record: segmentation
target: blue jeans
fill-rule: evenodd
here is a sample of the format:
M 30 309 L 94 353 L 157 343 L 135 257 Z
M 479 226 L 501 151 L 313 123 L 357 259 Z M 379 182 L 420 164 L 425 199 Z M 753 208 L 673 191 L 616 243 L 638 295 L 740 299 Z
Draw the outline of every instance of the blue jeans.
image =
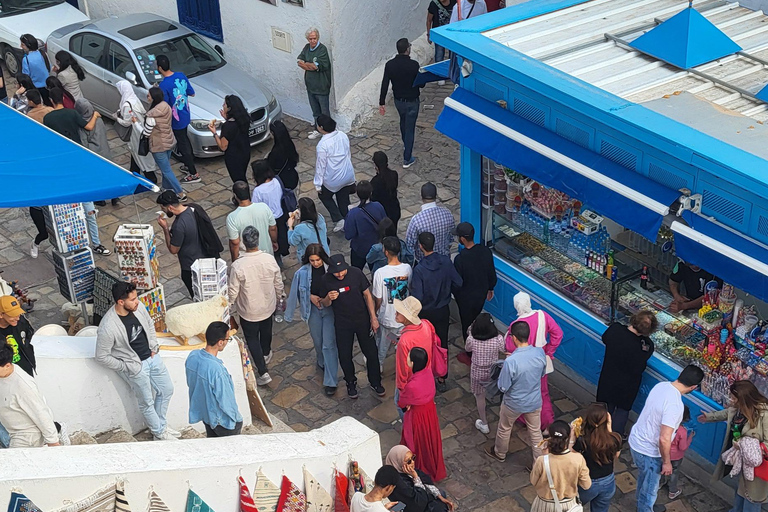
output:
M 579 488 L 579 496 L 583 506 L 590 502 L 590 512 L 607 512 L 616 489 L 615 480 L 615 475 L 612 473 L 605 477 L 593 480 L 590 488 L 586 490 Z
M 322 114 L 330 116 L 329 103 L 329 94 L 323 94 L 325 95 L 310 93 L 308 90 L 308 98 L 315 124 L 314 125 L 316 129 L 317 125 L 317 118 Z
M 97 246 L 101 245 L 96 217 L 96 209 L 93 202 L 83 202 L 82 204 L 86 214 L 87 229 L 93 245 Z
M 642 454 L 631 448 L 631 454 L 634 462 L 638 469 L 636 494 L 637 502 L 637 512 L 653 512 L 653 506 L 655 503 L 660 485 L 662 462 L 661 457 L 652 457 Z
M 0 448 L 8 448 L 10 444 L 10 438 L 9 434 L 2 424 L 0 424 Z
M 338 387 L 338 350 L 336 342 L 334 316 L 332 309 L 328 308 L 319 309 L 312 303 L 308 323 L 309 330 L 315 346 L 318 366 L 324 369 L 324 373 L 323 386 Z
M 180 183 L 173 172 L 170 162 L 171 151 L 163 151 L 165 152 L 152 153 L 153 158 L 161 171 L 162 175 L 162 181 L 161 185 L 164 190 L 171 190 L 178 194 L 182 194 L 183 191 Z
M 420 102 L 419 99 L 407 100 L 401 100 L 395 99 L 394 103 L 400 118 L 400 130 L 402 139 L 404 146 L 404 151 L 403 155 L 404 163 L 410 162 L 412 157 L 412 153 L 415 136 L 416 123 L 418 118 Z
M 379 362 L 380 366 L 383 367 L 386 358 L 390 347 L 397 343 L 402 328 L 385 327 L 381 325 L 376 334 L 376 341 L 378 350 Z
M 445 60 L 446 50 L 446 48 L 441 46 L 437 44 L 435 44 L 435 63 L 441 62 L 441 61 Z
M 736 491 L 735 495 L 733 508 L 728 512 L 760 512 L 762 504 L 749 501 L 748 499 L 741 496 Z
M 138 401 L 139 408 L 144 417 L 147 426 L 154 436 L 159 436 L 165 432 L 167 424 L 166 419 L 166 414 L 174 389 L 169 373 L 160 356 L 156 354 L 155 356 L 142 361 L 141 371 L 134 377 L 124 373 L 120 373 L 121 377 L 130 385 Z

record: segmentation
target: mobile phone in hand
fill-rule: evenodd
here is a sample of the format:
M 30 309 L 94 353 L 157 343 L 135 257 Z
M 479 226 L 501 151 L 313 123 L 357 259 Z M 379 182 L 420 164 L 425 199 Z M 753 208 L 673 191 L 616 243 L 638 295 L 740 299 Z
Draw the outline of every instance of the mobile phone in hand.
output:
M 398 502 L 395 506 L 390 509 L 391 512 L 399 512 L 405 509 L 406 508 L 406 504 L 403 502 Z

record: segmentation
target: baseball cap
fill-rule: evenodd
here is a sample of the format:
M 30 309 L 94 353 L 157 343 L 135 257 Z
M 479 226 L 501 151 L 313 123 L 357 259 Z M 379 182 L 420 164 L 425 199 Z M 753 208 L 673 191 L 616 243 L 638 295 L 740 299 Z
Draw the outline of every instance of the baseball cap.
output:
M 157 198 L 156 202 L 160 205 L 165 206 L 180 204 L 180 201 L 177 194 L 170 190 L 166 190 L 160 194 Z
M 330 256 L 330 263 L 329 267 L 328 272 L 333 273 L 339 273 L 343 271 L 348 270 L 349 267 L 345 260 L 344 255 L 340 254 Z
M 432 182 L 428 182 L 421 186 L 421 195 L 422 199 L 436 199 L 437 195 L 437 188 Z
M 16 297 L 9 295 L 4 296 L 0 297 L 0 312 L 5 314 L 9 316 L 20 316 L 26 313 L 21 307 Z
M 474 229 L 473 225 L 467 222 L 461 222 L 452 230 L 451 234 L 455 236 L 462 237 L 469 239 L 474 238 Z

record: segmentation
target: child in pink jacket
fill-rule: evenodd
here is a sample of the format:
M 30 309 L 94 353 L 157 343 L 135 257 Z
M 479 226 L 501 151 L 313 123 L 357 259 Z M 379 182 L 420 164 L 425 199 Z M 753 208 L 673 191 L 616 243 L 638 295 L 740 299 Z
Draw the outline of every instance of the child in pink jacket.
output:
M 551 360 L 563 338 L 563 331 L 556 322 L 548 313 L 538 310 L 531 310 L 531 296 L 524 292 L 519 292 L 514 297 L 514 306 L 518 314 L 516 321 L 525 321 L 529 326 L 530 330 L 529 345 L 543 348 L 548 358 L 547 373 L 551 373 Z M 548 389 L 547 376 L 545 375 L 541 381 L 542 402 L 541 421 L 542 430 L 546 429 L 554 420 L 554 413 Z M 513 352 L 516 348 L 508 329 L 505 339 L 507 352 Z M 538 337 L 539 317 L 543 318 L 544 324 L 541 335 Z M 525 423 L 522 415 L 518 421 Z
M 690 412 L 688 406 L 684 406 L 683 420 L 681 424 L 678 428 L 672 440 L 670 451 L 670 457 L 673 470 L 672 474 L 668 477 L 664 477 L 666 483 L 668 483 L 668 496 L 670 500 L 677 498 L 682 492 L 678 485 L 679 481 L 679 469 L 686 451 L 689 447 L 695 434 L 695 431 L 689 431 L 682 425 L 690 420 Z

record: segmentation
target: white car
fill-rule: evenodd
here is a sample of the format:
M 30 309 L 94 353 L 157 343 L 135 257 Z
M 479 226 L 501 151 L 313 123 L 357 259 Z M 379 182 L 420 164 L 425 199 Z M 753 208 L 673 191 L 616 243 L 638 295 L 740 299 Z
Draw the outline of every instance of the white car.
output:
M 18 74 L 21 70 L 21 60 L 23 53 L 20 47 L 20 35 L 27 33 L 31 34 L 41 41 L 45 41 L 53 31 L 63 26 L 89 20 L 87 16 L 79 10 L 63 0 L 0 0 L 0 53 L 11 76 Z

